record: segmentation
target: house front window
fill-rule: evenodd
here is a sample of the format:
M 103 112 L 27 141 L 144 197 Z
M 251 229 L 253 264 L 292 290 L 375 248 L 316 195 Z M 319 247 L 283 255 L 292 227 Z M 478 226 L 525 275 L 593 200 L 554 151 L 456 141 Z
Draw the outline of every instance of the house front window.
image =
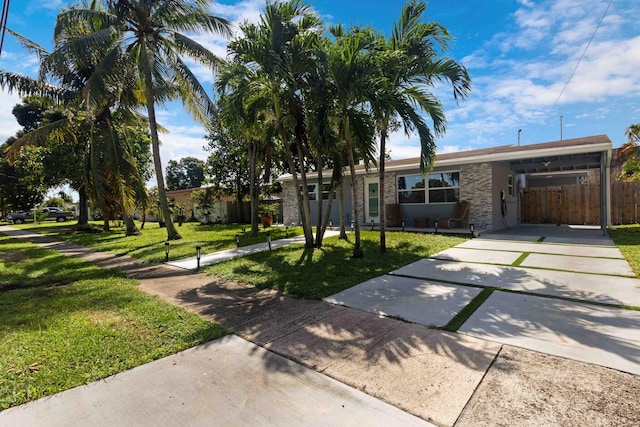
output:
M 425 180 L 423 176 L 419 175 L 413 175 L 411 176 L 402 176 L 398 177 L 398 199 L 400 204 L 425 204 Z
M 402 176 L 398 177 L 398 199 L 400 204 L 419 204 L 452 203 L 460 200 L 459 175 L 459 171 L 449 172 L 432 173 L 428 175 L 426 179 L 421 175 L 416 175 Z
M 317 194 L 316 191 L 316 186 L 314 183 L 313 185 L 309 185 L 307 186 L 307 190 L 310 202 L 311 201 L 315 201 L 316 199 Z M 301 194 L 303 193 L 303 188 L 301 185 L 299 189 Z
M 336 197 L 336 193 L 335 191 L 331 191 L 332 184 L 328 183 L 330 184 L 323 184 L 322 187 L 322 199 L 325 200 L 329 200 L 330 194 L 333 193 L 333 198 L 335 201 Z

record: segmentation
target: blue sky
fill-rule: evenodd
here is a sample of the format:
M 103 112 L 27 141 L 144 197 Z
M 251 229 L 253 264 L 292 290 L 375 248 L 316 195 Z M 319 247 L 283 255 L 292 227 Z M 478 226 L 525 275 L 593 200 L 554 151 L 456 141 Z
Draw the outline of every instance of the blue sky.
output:
M 521 141 L 523 145 L 560 139 L 560 115 L 564 139 L 607 133 L 616 147 L 625 141 L 624 132 L 627 126 L 640 120 L 640 27 L 637 23 L 640 10 L 640 2 L 632 0 L 430 0 L 426 18 L 443 24 L 455 38 L 449 55 L 468 67 L 472 80 L 472 90 L 466 102 L 455 105 L 447 86 L 433 88 L 445 106 L 448 123 L 447 132 L 437 143 L 439 153 L 517 143 L 518 129 L 522 129 Z M 327 23 L 359 24 L 370 25 L 386 34 L 398 16 L 403 2 L 394 0 L 317 0 L 309 2 Z M 189 119 L 179 104 L 172 104 L 161 110 L 159 116 L 161 124 L 171 132 L 161 136 L 163 164 L 189 155 L 205 159 L 203 128 Z M 7 26 L 50 48 L 55 16 L 67 1 L 51 0 L 12 1 Z M 35 75 L 38 61 L 19 47 L 11 37 L 7 36 L 0 61 L 0 69 Z M 223 0 L 215 5 L 212 12 L 236 22 L 247 20 L 257 21 L 264 0 Z M 14 95 L 0 93 L 0 141 L 14 134 L 19 127 L 11 114 L 11 109 L 20 99 Z M 416 136 L 407 137 L 400 132 L 392 136 L 390 146 L 392 159 L 418 156 Z M 225 55 L 226 40 L 208 35 L 198 40 L 221 56 Z M 214 76 L 196 66 L 197 74 L 205 84 L 211 85 Z M 606 10 L 606 15 L 576 70 L 577 64 Z

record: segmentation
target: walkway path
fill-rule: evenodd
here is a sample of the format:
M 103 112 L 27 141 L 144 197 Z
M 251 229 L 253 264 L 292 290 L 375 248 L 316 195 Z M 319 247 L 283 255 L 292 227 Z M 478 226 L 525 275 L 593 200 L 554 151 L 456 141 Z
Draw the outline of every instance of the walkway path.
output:
M 205 266 L 227 261 L 231 259 L 269 250 L 274 250 L 278 248 L 298 243 L 304 243 L 306 237 L 302 236 L 296 236 L 294 237 L 281 239 L 272 241 L 271 244 L 265 242 L 212 253 L 201 256 L 200 262 L 200 266 Z M 168 264 L 179 268 L 195 270 L 197 267 L 197 257 L 191 257 L 169 262 Z M 325 230 L 324 238 L 338 235 L 340 231 L 332 230 Z
M 251 409 L 255 395 L 250 392 L 255 387 L 256 394 L 279 381 L 277 377 L 282 375 L 301 391 L 295 378 L 312 385 L 305 390 L 314 398 L 325 394 L 321 386 L 306 382 L 307 371 L 300 366 L 312 369 L 436 425 L 640 425 L 640 401 L 629 397 L 640 394 L 640 377 L 601 367 L 524 350 L 467 335 L 452 333 L 325 302 L 290 298 L 272 290 L 259 290 L 166 265 L 142 265 L 127 256 L 118 257 L 4 227 L 0 231 L 111 268 L 118 268 L 139 279 L 140 289 L 230 327 L 239 336 L 269 351 L 241 343 L 239 353 L 222 359 L 234 359 L 258 373 L 250 375 L 255 380 L 250 387 L 239 386 L 235 406 L 216 405 L 223 401 L 217 390 L 200 388 L 208 375 L 220 375 L 228 382 L 229 367 L 217 366 L 219 355 L 214 357 L 205 350 L 218 346 L 217 341 L 195 348 L 193 352 L 204 356 L 202 367 L 194 371 L 203 375 L 166 377 L 177 383 L 156 398 L 149 388 L 144 395 L 150 397 L 146 403 L 138 403 L 138 410 L 159 416 L 166 414 L 168 423 L 194 393 L 210 397 L 208 406 L 196 409 L 188 404 L 182 414 L 185 423 L 198 419 L 221 419 L 221 425 L 234 425 L 226 417 L 239 411 L 243 424 L 276 424 L 286 418 L 292 424 L 306 425 L 304 411 L 313 411 L 314 406 L 263 405 L 260 409 Z M 124 399 L 117 396 L 126 392 L 128 371 L 103 382 L 112 387 L 100 402 L 107 405 L 112 397 L 116 403 L 108 408 L 113 417 L 128 417 L 129 406 L 119 406 Z M 27 417 L 34 404 L 45 405 L 59 399 L 69 399 L 81 405 L 85 395 L 74 390 L 98 389 L 102 382 L 59 394 L 0 413 L 0 426 L 4 417 L 19 411 Z M 293 362 L 291 371 L 282 372 L 280 362 L 274 363 L 274 352 Z M 148 369 L 156 381 L 166 373 L 152 363 L 136 369 Z M 64 414 L 66 423 L 77 424 L 82 414 L 73 410 Z M 370 425 L 366 422 L 345 418 L 327 424 Z M 163 360 L 182 366 L 182 353 Z M 355 396 L 349 402 L 362 398 Z

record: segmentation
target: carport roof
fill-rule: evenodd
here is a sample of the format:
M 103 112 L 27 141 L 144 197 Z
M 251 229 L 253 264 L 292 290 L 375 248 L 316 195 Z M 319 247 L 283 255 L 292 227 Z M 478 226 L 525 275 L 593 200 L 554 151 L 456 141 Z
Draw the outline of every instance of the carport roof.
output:
M 527 145 L 508 145 L 449 153 L 437 154 L 434 166 L 439 167 L 455 166 L 465 164 L 509 161 L 512 169 L 517 173 L 545 173 L 591 169 L 599 168 L 602 153 L 611 150 L 612 143 L 609 137 L 604 135 L 600 135 Z M 385 166 L 386 171 L 417 169 L 420 165 L 420 157 L 388 161 Z M 367 173 L 364 165 L 356 165 L 356 173 L 361 174 Z M 291 175 L 284 175 L 279 180 L 291 180 Z M 370 172 L 376 172 L 376 167 L 371 167 Z

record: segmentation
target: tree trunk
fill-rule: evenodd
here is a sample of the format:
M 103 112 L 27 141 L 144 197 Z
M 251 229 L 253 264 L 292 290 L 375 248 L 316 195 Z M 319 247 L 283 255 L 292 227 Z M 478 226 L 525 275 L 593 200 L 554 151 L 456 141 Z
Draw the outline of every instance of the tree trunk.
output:
M 316 158 L 317 173 L 318 185 L 319 187 L 317 193 L 321 193 L 316 197 L 317 211 L 316 228 L 315 247 L 320 248 L 322 247 L 322 241 L 324 232 L 322 210 L 323 212 L 323 190 L 322 186 L 323 174 L 322 168 L 323 166 L 322 159 L 319 153 Z
M 254 237 L 258 235 L 259 231 L 258 220 L 258 210 L 259 200 L 257 192 L 256 178 L 257 174 L 257 148 L 252 140 L 249 144 L 248 154 L 249 158 L 249 180 L 250 204 L 251 226 L 250 236 Z
M 380 137 L 380 153 L 378 169 L 379 169 L 379 200 L 380 234 L 379 253 L 387 253 L 386 242 L 386 217 L 384 197 L 385 175 L 385 165 L 386 155 L 385 151 L 386 147 L 386 130 L 382 130 Z
M 78 221 L 77 225 L 88 225 L 88 197 L 85 184 L 78 189 L 79 200 L 78 213 Z
M 355 162 L 353 148 L 349 141 L 347 145 L 351 178 L 351 191 L 354 215 L 353 222 L 354 220 L 354 225 L 355 243 L 352 256 L 354 258 L 362 258 L 365 256 L 361 246 L 360 229 L 360 211 L 356 196 L 356 179 Z
M 182 238 L 172 221 L 169 207 L 167 199 L 163 173 L 159 149 L 159 139 L 155 111 L 154 98 L 151 75 L 147 72 L 145 76 L 145 92 L 148 115 L 149 125 L 152 143 L 152 151 L 158 191 L 158 196 L 163 218 L 165 222 L 167 231 L 167 240 L 177 240 Z
M 137 236 L 142 234 L 135 224 L 134 219 L 123 210 L 122 217 L 126 227 L 126 236 Z
M 340 228 L 339 239 L 343 240 L 347 240 L 346 227 L 345 214 L 344 191 L 344 184 L 340 183 L 338 190 L 339 211 L 340 223 Z

